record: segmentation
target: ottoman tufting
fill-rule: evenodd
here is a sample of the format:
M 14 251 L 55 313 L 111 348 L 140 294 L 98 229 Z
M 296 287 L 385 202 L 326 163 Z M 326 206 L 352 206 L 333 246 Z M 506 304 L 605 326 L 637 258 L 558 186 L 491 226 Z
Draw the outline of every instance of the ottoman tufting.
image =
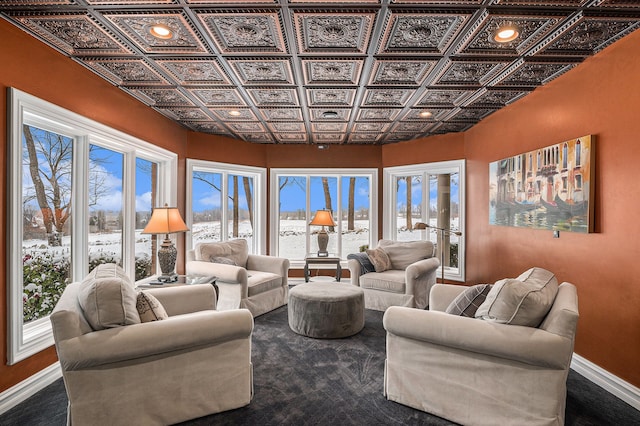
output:
M 347 337 L 358 333 L 364 326 L 364 293 L 362 289 L 348 284 L 332 283 L 312 283 L 295 285 L 289 292 L 288 309 L 288 320 L 291 330 L 302 335 L 315 338 L 338 338 Z

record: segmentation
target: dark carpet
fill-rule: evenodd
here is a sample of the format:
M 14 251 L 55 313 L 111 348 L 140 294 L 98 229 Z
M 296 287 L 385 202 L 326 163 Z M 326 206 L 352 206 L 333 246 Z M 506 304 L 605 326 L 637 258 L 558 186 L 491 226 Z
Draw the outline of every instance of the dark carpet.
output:
M 448 421 L 387 400 L 383 395 L 383 372 L 385 353 L 385 332 L 382 326 L 382 312 L 365 310 L 366 327 L 358 334 L 346 339 L 318 340 L 297 335 L 289 329 L 287 319 L 287 306 L 256 318 L 253 337 L 254 397 L 251 403 L 246 407 L 186 422 L 181 425 L 437 425 L 452 425 Z M 574 371 L 569 371 L 566 425 L 640 425 L 640 412 L 613 396 Z M 0 425 L 65 425 L 67 400 L 61 378 L 20 405 L 0 416 Z

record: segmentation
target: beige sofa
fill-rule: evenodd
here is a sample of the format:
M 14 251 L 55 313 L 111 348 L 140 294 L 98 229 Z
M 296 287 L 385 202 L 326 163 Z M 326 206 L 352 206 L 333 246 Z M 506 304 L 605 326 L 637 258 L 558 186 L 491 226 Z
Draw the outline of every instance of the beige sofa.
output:
M 550 310 L 538 327 L 507 324 L 492 321 L 453 315 L 443 312 L 466 287 L 436 284 L 431 291 L 429 311 L 396 307 L 389 308 L 384 315 L 383 323 L 387 333 L 387 357 L 385 365 L 384 393 L 388 399 L 466 425 L 563 425 L 566 399 L 566 381 L 573 351 L 578 313 L 576 288 L 572 284 L 564 283 L 559 286 Z
M 436 283 L 436 275 L 440 262 L 434 255 L 434 244 L 429 241 L 419 241 L 403 242 L 381 239 L 376 247 L 384 250 L 390 261 L 390 269 L 379 272 L 364 272 L 361 263 L 354 259 L 348 259 L 348 267 L 350 271 L 351 284 L 360 287 L 364 290 L 366 308 L 380 311 L 384 311 L 391 306 L 403 306 L 423 309 L 428 306 L 430 288 Z
M 290 263 L 288 259 L 271 256 L 249 254 L 246 240 L 239 239 L 226 242 L 206 243 L 198 243 L 194 250 L 187 250 L 186 263 L 186 274 L 211 275 L 218 277 L 217 284 L 219 291 L 218 309 L 222 310 L 242 308 L 248 309 L 254 317 L 266 313 L 286 304 L 288 297 L 288 272 Z
M 213 287 L 208 284 L 146 290 L 156 298 L 169 316 L 166 320 L 141 323 L 134 313 L 127 320 L 131 325 L 117 326 L 113 324 L 94 332 L 79 302 L 85 283 L 76 282 L 68 285 L 51 315 L 55 344 L 61 366 L 69 403 L 67 424 L 86 425 L 98 424 L 121 425 L 166 425 L 248 405 L 253 395 L 251 353 L 251 336 L 253 328 L 253 318 L 247 310 L 215 312 L 215 293 Z M 132 286 L 128 293 L 133 292 L 133 309 L 135 313 L 136 294 Z M 99 314 L 102 321 L 108 316 L 103 307 Z

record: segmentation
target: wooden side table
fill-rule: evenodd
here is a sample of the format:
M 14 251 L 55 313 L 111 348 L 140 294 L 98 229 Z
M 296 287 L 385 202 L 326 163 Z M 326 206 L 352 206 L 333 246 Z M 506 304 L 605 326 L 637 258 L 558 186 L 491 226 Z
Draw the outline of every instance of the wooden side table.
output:
M 309 282 L 310 275 L 309 270 L 309 265 L 321 265 L 332 264 L 336 265 L 336 281 L 340 282 L 342 269 L 340 263 L 341 260 L 340 257 L 330 255 L 328 256 L 319 256 L 315 253 L 310 253 L 305 256 L 305 261 L 304 272 L 305 282 Z

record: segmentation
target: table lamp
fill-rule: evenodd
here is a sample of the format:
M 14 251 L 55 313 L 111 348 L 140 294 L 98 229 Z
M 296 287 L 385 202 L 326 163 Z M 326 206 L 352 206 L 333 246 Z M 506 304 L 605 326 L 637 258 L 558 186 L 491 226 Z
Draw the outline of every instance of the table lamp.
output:
M 317 211 L 315 216 L 309 225 L 322 226 L 322 229 L 318 233 L 317 237 L 318 241 L 318 251 L 317 253 L 318 257 L 328 257 L 327 247 L 329 238 L 328 234 L 325 229 L 325 226 L 337 226 L 333 219 L 330 211 L 322 209 Z
M 174 270 L 177 257 L 177 251 L 173 243 L 169 238 L 169 234 L 189 231 L 176 207 L 168 207 L 166 203 L 164 207 L 157 207 L 153 209 L 152 215 L 148 223 L 141 234 L 166 234 L 165 238 L 157 254 L 162 274 L 158 279 L 159 282 L 168 283 L 177 281 L 178 277 Z

